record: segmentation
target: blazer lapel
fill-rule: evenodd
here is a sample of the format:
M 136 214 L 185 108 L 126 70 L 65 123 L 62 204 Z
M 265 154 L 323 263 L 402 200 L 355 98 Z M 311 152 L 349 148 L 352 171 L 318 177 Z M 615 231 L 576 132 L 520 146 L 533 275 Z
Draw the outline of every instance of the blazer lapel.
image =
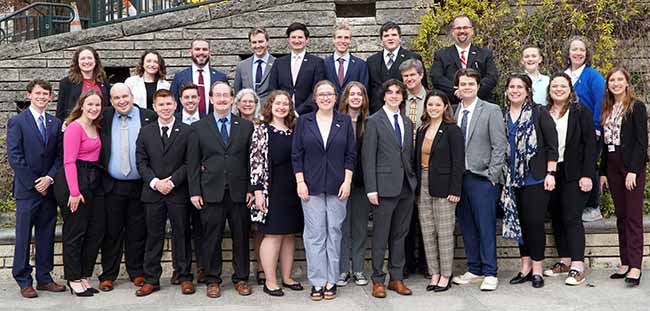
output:
M 457 69 L 461 69 L 462 67 L 462 63 L 461 63 L 459 55 L 455 46 L 456 45 L 452 45 L 448 50 L 448 57 L 451 59 L 453 59 L 456 65 Z
M 212 129 L 209 132 L 213 133 L 214 138 L 218 143 L 224 150 L 228 147 L 224 144 L 223 139 L 219 131 L 218 126 L 216 120 L 213 115 L 206 116 L 209 120 L 209 125 Z
M 439 127 L 436 133 L 433 141 L 432 144 L 431 150 L 434 150 L 436 146 L 440 141 L 442 136 L 444 136 L 448 126 L 449 125 L 444 122 L 442 122 Z
M 165 154 L 173 144 L 175 139 L 180 133 L 180 124 L 183 121 L 176 119 L 169 133 L 169 138 L 167 143 L 168 144 L 164 146 L 163 154 Z
M 252 85 L 254 77 L 252 76 L 251 75 L 254 70 L 256 70 L 256 65 L 254 62 L 255 56 L 251 56 L 251 57 L 245 60 L 244 68 L 244 72 L 242 74 L 244 85 Z
M 467 68 L 470 68 L 478 70 L 478 64 L 476 61 L 478 56 L 477 54 L 478 50 L 476 46 L 472 45 L 471 45 L 468 53 L 467 62 Z
M 259 84 L 264 83 L 265 80 L 269 77 L 271 69 L 275 60 L 276 59 L 272 56 L 269 56 L 269 58 L 264 70 L 262 81 Z
M 568 115 L 567 126 L 567 132 L 566 139 L 565 143 L 570 142 L 572 137 L 575 132 L 578 120 L 575 118 L 579 117 L 577 115 L 577 110 L 574 108 L 572 108 L 567 111 Z
M 335 113 L 335 115 L 332 121 L 332 122 L 329 134 L 327 139 L 326 150 L 330 147 L 332 141 L 336 135 L 340 132 L 342 124 L 343 121 L 338 114 L 339 113 Z
M 388 132 L 392 134 L 393 139 L 390 140 L 394 142 L 394 143 L 396 147 L 401 149 L 399 142 L 395 133 L 395 129 L 388 118 L 388 117 L 385 112 L 382 107 L 382 109 L 379 115 L 382 120 L 382 122 L 385 126 L 385 128 Z
M 348 66 L 348 68 L 345 74 L 344 79 L 343 85 L 344 85 L 349 82 L 350 76 L 354 69 L 356 65 L 356 61 L 352 55 L 350 53 L 350 60 Z
M 310 114 L 312 115 L 308 116 L 306 120 L 307 120 L 306 125 L 315 137 L 319 137 L 321 139 L 317 139 L 318 142 L 323 151 L 325 150 L 322 137 L 315 118 L 315 114 Z M 330 135 L 331 137 L 331 132 L 328 137 L 328 141 L 329 141 L 329 137 Z
M 305 53 L 305 56 L 303 57 L 303 61 L 300 67 L 300 69 L 297 76 L 295 85 L 293 86 L 295 87 L 303 77 L 302 76 L 306 74 L 304 73 L 307 69 L 308 66 L 311 66 L 311 62 L 309 60 L 308 53 Z M 291 68 L 291 63 L 290 66 Z
M 38 128 L 38 126 L 35 119 L 34 119 L 32 114 L 30 110 L 26 108 L 25 113 L 25 118 L 27 118 L 27 122 L 32 129 L 33 134 L 35 135 L 42 145 L 44 145 L 43 137 L 42 137 Z
M 53 128 L 54 124 L 54 121 L 53 123 L 55 117 L 46 113 L 45 115 L 46 121 L 46 128 L 47 142 L 48 146 L 49 144 L 52 140 L 56 141 L 56 137 L 58 133 L 55 133 Z
M 477 121 L 482 111 L 483 105 L 483 104 L 482 100 L 478 99 L 477 98 L 476 108 L 475 106 L 470 122 L 468 130 L 467 128 L 468 133 L 467 134 L 466 143 L 469 142 L 472 136 L 473 132 L 476 127 Z M 462 103 L 458 105 L 460 109 L 460 106 Z
M 228 142 L 226 149 L 230 147 L 231 146 L 233 141 L 236 141 L 236 138 L 239 136 L 240 132 L 240 121 L 238 116 L 232 115 L 231 116 L 231 121 L 229 137 Z

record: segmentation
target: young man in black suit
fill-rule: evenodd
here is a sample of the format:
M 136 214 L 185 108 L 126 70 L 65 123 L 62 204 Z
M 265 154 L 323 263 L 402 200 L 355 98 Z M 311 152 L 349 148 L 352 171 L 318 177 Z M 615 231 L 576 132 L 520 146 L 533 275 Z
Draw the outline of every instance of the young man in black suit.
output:
M 368 93 L 370 97 L 370 113 L 373 114 L 380 109 L 383 105 L 382 87 L 383 83 L 391 79 L 402 80 L 402 78 L 399 67 L 402 62 L 407 59 L 416 59 L 422 62 L 422 58 L 417 54 L 401 47 L 401 30 L 400 26 L 390 21 L 383 24 L 380 30 L 380 36 L 382 43 L 382 51 L 375 53 L 367 59 L 369 75 L 369 88 Z M 422 78 L 422 85 L 428 89 L 427 76 L 425 72 Z
M 496 103 L 495 98 L 492 94 L 492 91 L 497 84 L 498 78 L 498 72 L 493 59 L 492 49 L 482 48 L 472 45 L 472 38 L 474 34 L 473 24 L 469 17 L 461 15 L 454 18 L 450 26 L 450 34 L 454 41 L 454 45 L 435 52 L 434 56 L 434 60 L 430 70 L 431 80 L 434 89 L 438 89 L 444 91 L 451 100 L 454 109 L 460 100 L 458 89 L 454 87 L 454 78 L 456 73 L 459 69 L 470 68 L 479 71 L 481 84 L 478 93 L 478 97 L 484 100 L 492 103 Z
M 180 120 L 175 118 L 176 103 L 171 92 L 162 88 L 153 94 L 153 107 L 158 116 L 158 121 L 143 127 L 139 133 L 136 145 L 136 163 L 143 181 L 141 200 L 144 206 L 147 229 L 147 235 L 144 260 L 144 270 L 145 282 L 144 286 L 136 291 L 136 296 L 145 296 L 160 289 L 160 277 L 162 273 L 161 260 L 165 234 L 166 221 L 168 217 L 172 227 L 172 237 L 173 261 L 181 283 L 181 294 L 193 294 L 195 290 L 192 280 L 191 269 L 191 243 L 189 243 L 189 198 L 187 184 L 187 169 L 186 164 L 189 142 L 193 137 L 191 128 Z
M 272 90 L 286 90 L 292 97 L 296 113 L 301 114 L 309 113 L 314 110 L 314 105 L 312 95 L 313 89 L 316 83 L 326 78 L 325 73 L 324 64 L 322 59 L 305 51 L 306 46 L 309 41 L 309 32 L 305 24 L 299 23 L 293 23 L 287 28 L 286 33 L 291 51 L 290 55 L 287 55 L 276 59 L 271 69 L 269 87 Z
M 226 82 L 215 82 L 211 88 L 210 97 L 214 109 L 214 113 L 193 124 L 196 140 L 190 144 L 188 163 L 189 193 L 191 201 L 195 208 L 201 210 L 200 214 L 203 231 L 203 249 L 207 288 L 207 297 L 216 298 L 220 296 L 220 290 L 222 266 L 222 251 L 221 246 L 226 220 L 228 221 L 233 243 L 233 273 L 232 280 L 238 293 L 243 296 L 250 295 L 251 291 L 247 283 L 249 274 L 249 237 L 250 215 L 247 206 L 253 202 L 253 189 L 249 181 L 250 172 L 249 159 L 250 140 L 254 124 L 231 113 L 234 96 L 233 90 Z

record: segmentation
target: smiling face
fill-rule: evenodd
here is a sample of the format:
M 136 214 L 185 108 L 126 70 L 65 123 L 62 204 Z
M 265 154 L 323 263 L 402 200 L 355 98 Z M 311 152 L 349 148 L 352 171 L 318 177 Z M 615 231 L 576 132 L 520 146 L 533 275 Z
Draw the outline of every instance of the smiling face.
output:
M 87 97 L 81 107 L 82 117 L 88 119 L 89 121 L 93 121 L 98 118 L 102 110 L 102 100 L 99 96 L 95 95 L 90 95 L 92 96 Z
M 44 111 L 47 107 L 52 98 L 51 92 L 41 87 L 41 86 L 37 84 L 33 87 L 32 91 L 27 93 L 27 97 L 30 101 L 30 105 L 34 107 L 39 111 Z
M 253 35 L 249 38 L 250 40 L 251 50 L 252 50 L 256 57 L 261 58 L 265 55 L 268 49 L 268 42 L 264 34 L 262 33 L 258 33 Z
M 283 121 L 288 115 L 290 111 L 290 102 L 288 97 L 282 94 L 275 97 L 274 101 L 272 102 L 271 111 L 272 116 L 275 121 Z
M 570 96 L 571 90 L 570 86 L 572 82 L 563 77 L 556 77 L 550 81 L 549 88 L 549 94 L 552 100 L 556 103 L 563 103 L 567 102 Z
M 347 53 L 352 39 L 352 34 L 350 30 L 343 29 L 339 29 L 334 33 L 334 37 L 333 40 L 336 52 L 340 55 L 343 55 Z
M 385 92 L 384 97 L 384 102 L 387 107 L 391 110 L 394 111 L 398 111 L 401 104 L 403 100 L 404 96 L 401 91 L 400 87 L 397 85 L 390 85 Z
M 586 46 L 584 42 L 579 40 L 575 40 L 570 43 L 569 52 L 569 57 L 571 62 L 571 66 L 576 69 L 583 65 L 585 63 L 587 54 L 587 50 Z
M 460 76 L 458 82 L 458 88 L 460 97 L 464 102 L 468 104 L 472 102 L 476 99 L 479 87 L 479 85 L 476 80 L 477 79 L 467 76 Z
M 316 98 L 316 103 L 319 110 L 323 111 L 328 112 L 332 110 L 336 102 L 336 93 L 334 89 L 331 85 L 327 84 L 322 84 L 315 90 Z
M 246 94 L 242 96 L 238 102 L 237 101 L 236 106 L 240 113 L 240 116 L 245 119 L 251 119 L 253 118 L 256 111 L 256 104 L 254 95 L 250 94 L 251 93 L 246 93 Z
M 92 51 L 88 50 L 84 50 L 79 53 L 78 60 L 79 67 L 82 73 L 93 75 L 92 74 L 94 71 L 96 64 L 96 60 L 94 56 Z
M 122 83 L 119 83 L 114 85 L 111 89 L 110 94 L 110 101 L 115 110 L 122 115 L 128 114 L 131 110 L 133 106 L 133 96 L 128 86 Z
M 363 104 L 364 97 L 363 96 L 363 92 L 360 88 L 356 86 L 352 86 L 349 91 L 348 100 L 348 107 L 351 109 L 355 110 L 359 110 L 362 108 Z
M 610 75 L 607 81 L 607 88 L 609 92 L 616 96 L 624 95 L 629 87 L 629 82 L 624 74 L 620 71 L 617 71 Z
M 385 31 L 382 34 L 381 41 L 382 39 L 382 45 L 386 50 L 391 51 L 391 52 L 396 50 L 401 44 L 401 38 L 399 33 L 397 29 L 393 28 Z
M 466 17 L 460 17 L 455 19 L 452 26 L 452 30 L 451 35 L 456 44 L 463 47 L 470 43 L 472 38 L 474 34 L 473 30 L 473 26 L 470 20 Z
M 231 109 L 233 101 L 233 97 L 231 93 L 231 88 L 227 84 L 223 83 L 218 83 L 213 86 L 212 90 L 212 94 L 210 97 L 215 112 L 220 115 L 226 115 Z
M 436 96 L 431 96 L 426 104 L 426 112 L 432 121 L 442 120 L 444 113 L 447 108 L 444 102 L 440 97 Z
M 176 108 L 176 104 L 174 98 L 170 96 L 159 96 L 154 99 L 153 106 L 154 110 L 157 114 L 160 121 L 164 124 L 166 124 L 170 122 L 174 116 Z
M 192 61 L 196 66 L 201 67 L 205 66 L 209 62 L 210 58 L 210 49 L 208 41 L 199 40 L 195 40 L 192 44 L 190 51 L 190 56 L 191 54 Z
M 200 102 L 200 97 L 197 90 L 195 89 L 185 89 L 181 95 L 180 100 L 184 110 L 189 114 L 191 115 L 195 113 L 198 108 L 199 100 Z
M 516 105 L 518 106 L 523 104 L 526 100 L 528 93 L 525 82 L 521 79 L 517 78 L 512 78 L 507 86 L 506 95 L 511 105 Z
M 537 72 L 541 63 L 542 63 L 543 59 L 538 48 L 534 47 L 531 47 L 524 49 L 520 63 L 524 66 L 526 72 L 531 73 Z
M 158 74 L 160 67 L 160 61 L 157 55 L 152 53 L 148 53 L 150 54 L 145 55 L 144 59 L 143 64 L 144 71 L 148 74 L 152 76 L 156 76 Z
M 422 85 L 422 79 L 424 75 L 417 72 L 418 71 L 414 68 L 409 68 L 411 69 L 406 70 L 401 73 L 402 79 L 403 80 L 406 87 L 412 94 L 419 90 Z
M 289 35 L 288 39 L 289 45 L 292 51 L 297 54 L 301 53 L 305 48 L 309 40 L 306 36 L 303 30 L 293 30 Z

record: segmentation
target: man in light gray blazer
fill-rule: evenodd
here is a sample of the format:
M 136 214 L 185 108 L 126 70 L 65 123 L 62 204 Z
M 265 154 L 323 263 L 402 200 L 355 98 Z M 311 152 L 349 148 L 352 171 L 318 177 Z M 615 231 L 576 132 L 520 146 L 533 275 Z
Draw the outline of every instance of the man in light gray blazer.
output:
M 362 149 L 363 168 L 367 195 L 373 207 L 372 260 L 373 276 L 372 274 L 373 287 L 372 296 L 383 299 L 387 294 L 384 287 L 385 277 L 383 267 L 385 252 L 387 245 L 390 253 L 389 262 L 390 281 L 388 288 L 402 295 L 410 295 L 412 291 L 403 284 L 405 257 L 404 248 L 415 200 L 416 176 L 414 171 L 413 124 L 409 118 L 400 113 L 400 108 L 406 97 L 406 90 L 401 81 L 390 79 L 383 84 L 383 106 L 367 120 Z
M 465 251 L 467 259 L 468 270 L 465 274 L 453 278 L 453 282 L 460 285 L 482 281 L 480 288 L 483 291 L 492 291 L 498 287 L 496 255 L 496 203 L 500 193 L 499 184 L 503 182 L 502 171 L 507 150 L 507 142 L 505 134 L 505 126 L 502 112 L 499 106 L 479 99 L 477 95 L 480 85 L 480 73 L 474 69 L 460 69 L 455 76 L 455 84 L 461 99 L 456 112 L 456 118 L 465 138 L 466 171 L 463 177 L 463 183 L 461 197 L 456 212 L 463 236 Z
M 235 94 L 244 88 L 250 88 L 254 90 L 260 98 L 262 106 L 270 92 L 269 83 L 269 76 L 275 57 L 268 52 L 269 44 L 269 39 L 267 31 L 262 27 L 255 27 L 249 33 L 249 41 L 251 45 L 251 49 L 254 54 L 250 57 L 240 62 L 236 67 L 234 84 Z

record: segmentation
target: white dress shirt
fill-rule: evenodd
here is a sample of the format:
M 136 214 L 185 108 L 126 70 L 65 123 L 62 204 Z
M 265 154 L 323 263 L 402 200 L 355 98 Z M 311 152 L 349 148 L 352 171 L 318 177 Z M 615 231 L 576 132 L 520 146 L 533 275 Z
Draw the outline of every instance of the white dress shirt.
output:
M 205 111 L 208 112 L 210 104 L 209 96 L 211 83 L 211 79 L 210 68 L 209 63 L 202 68 L 197 67 L 193 62 L 192 67 L 192 79 L 194 84 L 200 87 L 199 82 L 199 74 L 198 69 L 202 69 L 204 71 L 202 72 L 204 83 L 203 87 L 205 91 L 205 106 L 206 104 Z
M 466 62 L 469 62 L 468 57 L 471 46 L 471 42 L 465 49 L 462 48 L 457 45 L 455 45 L 458 55 L 458 56 L 460 60 L 461 53 L 462 51 L 466 52 L 464 54 Z M 461 63 L 463 67 L 463 68 L 467 68 L 467 66 L 466 64 L 462 64 L 462 61 Z
M 185 109 L 183 109 L 182 112 L 182 122 L 188 125 L 190 125 L 195 122 L 200 120 L 200 115 L 198 110 L 197 110 L 192 114 L 187 113 Z
M 567 68 L 565 71 L 566 74 L 570 76 L 572 84 L 573 85 L 575 85 L 579 79 L 585 67 L 584 63 L 583 65 L 576 70 L 575 71 L 571 71 L 571 67 Z

